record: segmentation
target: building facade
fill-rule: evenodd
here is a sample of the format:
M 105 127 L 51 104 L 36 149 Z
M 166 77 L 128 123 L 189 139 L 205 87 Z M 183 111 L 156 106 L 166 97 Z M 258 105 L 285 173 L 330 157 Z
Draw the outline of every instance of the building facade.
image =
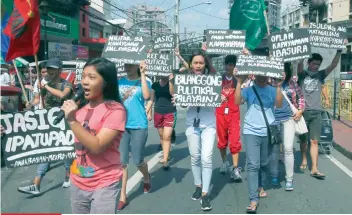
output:
M 125 27 L 126 28 L 135 35 L 138 35 L 154 37 L 155 35 L 166 34 L 171 33 L 171 28 L 167 26 L 166 21 L 166 17 L 165 10 L 161 8 L 153 6 L 145 5 L 138 5 L 128 9 L 129 18 L 127 20 Z
M 288 30 L 294 28 L 307 27 L 309 24 L 309 6 L 297 6 L 293 7 L 289 7 L 285 9 L 282 13 L 281 18 L 281 29 L 286 30 Z

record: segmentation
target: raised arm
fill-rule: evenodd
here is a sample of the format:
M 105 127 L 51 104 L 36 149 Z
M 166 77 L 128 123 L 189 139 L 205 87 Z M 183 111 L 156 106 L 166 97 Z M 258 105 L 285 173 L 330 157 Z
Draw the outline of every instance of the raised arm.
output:
M 174 82 L 173 78 L 174 80 L 174 75 L 172 74 L 170 74 L 169 79 L 169 93 L 172 95 L 174 95 L 174 83 L 173 80 Z
M 334 58 L 332 62 L 325 70 L 325 75 L 327 76 L 335 69 L 339 62 L 341 57 L 342 50 L 337 50 L 337 51 Z
M 179 49 L 180 48 L 176 48 L 175 51 L 175 55 L 179 58 L 182 63 L 184 68 L 189 69 L 189 63 L 188 65 L 187 61 L 184 60 L 180 54 Z
M 146 78 L 146 73 L 145 75 L 146 69 L 146 65 L 145 61 L 142 61 L 140 64 L 141 81 L 142 94 L 144 99 L 147 100 L 149 99 L 151 95 L 150 91 Z
M 152 108 L 155 98 L 155 90 L 152 89 L 151 91 L 151 95 L 149 101 L 147 102 L 146 109 L 146 113 L 149 113 Z

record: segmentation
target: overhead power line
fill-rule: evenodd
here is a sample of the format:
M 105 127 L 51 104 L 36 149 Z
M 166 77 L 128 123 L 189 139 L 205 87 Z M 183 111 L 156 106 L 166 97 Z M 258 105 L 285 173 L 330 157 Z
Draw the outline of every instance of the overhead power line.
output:
M 216 16 L 206 13 L 205 13 L 201 11 L 199 11 L 195 9 L 191 8 L 191 10 L 193 10 L 197 12 L 211 17 L 224 20 L 228 20 L 230 19 L 226 19 L 221 17 Z

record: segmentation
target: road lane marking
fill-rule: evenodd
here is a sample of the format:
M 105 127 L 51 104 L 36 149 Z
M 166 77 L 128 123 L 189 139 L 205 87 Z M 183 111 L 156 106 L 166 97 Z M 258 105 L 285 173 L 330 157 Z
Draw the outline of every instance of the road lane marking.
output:
M 331 155 L 325 155 L 325 157 L 329 159 L 332 162 L 344 172 L 350 177 L 352 178 L 352 171 L 350 170 L 344 165 Z
M 136 185 L 140 183 L 140 182 L 143 177 L 142 173 L 138 170 L 137 171 L 130 179 L 128 179 L 126 191 L 127 195 L 129 194 Z M 160 157 L 162 153 L 162 151 L 160 151 L 151 159 L 147 162 L 148 166 L 148 167 L 149 173 L 151 169 L 159 163 Z

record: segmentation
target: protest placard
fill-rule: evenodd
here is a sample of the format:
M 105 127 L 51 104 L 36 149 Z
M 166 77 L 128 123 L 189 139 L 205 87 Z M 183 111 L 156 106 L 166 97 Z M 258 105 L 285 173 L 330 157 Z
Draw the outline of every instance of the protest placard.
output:
M 282 78 L 282 74 L 284 71 L 284 63 L 282 58 L 276 58 L 264 56 L 248 55 L 240 55 L 236 64 L 236 66 L 238 70 L 237 75 L 254 75 L 265 76 L 273 78 Z
M 326 48 L 331 49 L 343 49 L 346 47 L 345 40 L 347 37 L 347 30 L 345 26 L 327 24 L 317 23 L 310 23 L 308 31 L 309 31 L 310 37 L 310 42 L 312 47 Z
M 295 29 L 287 32 L 283 32 L 272 34 L 270 35 L 269 44 L 270 51 L 272 52 L 273 57 L 278 58 L 283 58 L 285 62 L 288 62 L 296 60 L 309 58 L 311 53 L 311 47 L 309 41 L 309 37 L 310 39 L 309 33 L 307 29 Z
M 101 56 L 108 59 L 116 64 L 117 72 L 118 77 L 127 75 L 124 71 L 124 64 L 128 63 L 129 64 L 139 64 L 141 61 L 146 59 L 146 54 L 151 48 L 150 40 L 140 36 L 133 37 L 127 36 L 121 36 L 111 35 L 106 43 L 103 52 Z
M 83 68 L 86 63 L 87 62 L 83 62 L 77 61 L 76 63 L 75 78 L 74 84 L 76 85 L 80 83 L 81 82 L 82 76 Z
M 64 119 L 57 126 L 53 122 L 61 108 L 55 107 L 50 109 L 40 109 L 32 111 L 2 114 L 1 119 L 1 124 L 5 129 L 5 135 L 1 142 L 2 144 L 6 167 L 11 168 L 20 167 L 35 164 L 58 161 L 75 158 L 74 139 L 74 135 Z
M 152 76 L 169 76 L 172 72 L 173 60 L 171 55 L 169 54 L 149 53 L 147 55 L 146 63 L 147 65 L 146 70 L 146 74 Z
M 153 47 L 153 51 L 156 52 L 163 50 L 172 50 L 176 48 L 176 34 L 172 34 L 168 35 L 163 35 L 155 37 Z
M 219 107 L 221 104 L 221 96 L 220 96 L 222 88 L 222 76 L 218 75 L 202 75 L 180 74 L 176 74 L 174 79 L 175 89 L 175 105 L 186 106 L 209 107 Z
M 240 54 L 245 46 L 245 43 L 246 31 L 236 30 L 207 30 L 205 31 L 206 37 L 206 43 L 207 47 L 206 54 L 235 55 Z

